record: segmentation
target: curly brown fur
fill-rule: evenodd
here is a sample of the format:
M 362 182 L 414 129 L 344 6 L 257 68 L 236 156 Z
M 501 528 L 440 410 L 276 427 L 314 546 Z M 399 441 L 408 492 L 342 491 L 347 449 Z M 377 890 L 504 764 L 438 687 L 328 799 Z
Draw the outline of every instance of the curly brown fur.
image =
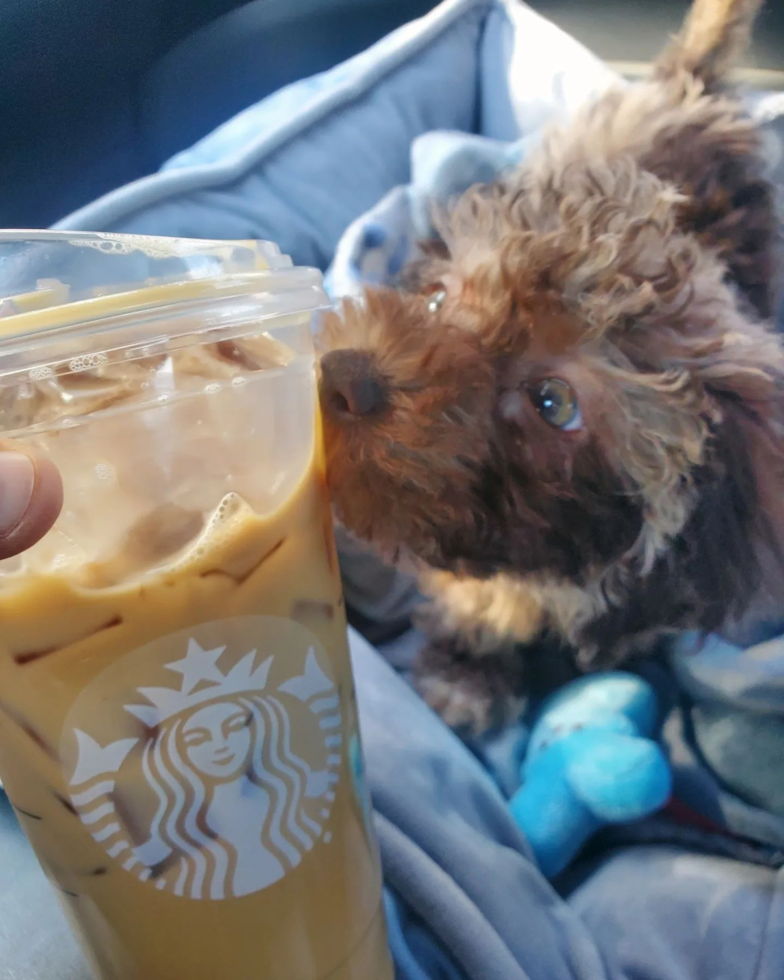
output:
M 714 630 L 743 619 L 759 594 L 772 594 L 781 575 L 778 502 L 784 488 L 784 355 L 766 320 L 772 309 L 776 218 L 770 188 L 762 177 L 758 134 L 736 99 L 721 88 L 721 73 L 759 6 L 758 0 L 697 0 L 683 33 L 664 54 L 652 83 L 611 91 L 545 140 L 535 157 L 501 182 L 467 192 L 441 221 L 442 243 L 418 269 L 419 291 L 374 290 L 326 327 L 322 391 L 332 493 L 343 522 L 395 560 L 411 559 L 435 599 L 434 648 L 424 660 L 441 666 L 422 683 L 448 716 L 487 717 L 487 691 L 509 693 L 507 683 L 486 680 L 475 712 L 464 703 L 473 683 L 456 667 L 471 655 L 506 659 L 510 647 L 548 630 L 571 642 L 584 660 L 615 659 L 673 629 Z M 549 377 L 567 383 L 580 403 L 580 424 L 564 431 L 545 422 L 531 397 Z M 449 705 L 444 680 L 456 691 Z

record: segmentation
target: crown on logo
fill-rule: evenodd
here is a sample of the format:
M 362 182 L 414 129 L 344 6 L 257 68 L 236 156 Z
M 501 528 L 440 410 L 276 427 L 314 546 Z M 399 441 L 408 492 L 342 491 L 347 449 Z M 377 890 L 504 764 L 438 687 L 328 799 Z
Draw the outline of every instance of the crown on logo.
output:
M 257 651 L 253 649 L 241 659 L 225 674 L 217 667 L 217 662 L 225 650 L 225 646 L 209 650 L 203 649 L 196 640 L 190 638 L 186 656 L 181 660 L 165 665 L 167 669 L 180 673 L 183 677 L 181 688 L 152 687 L 138 688 L 138 692 L 149 701 L 150 705 L 125 705 L 125 710 L 137 717 L 148 727 L 152 728 L 178 713 L 215 699 L 235 695 L 260 691 L 265 688 L 272 660 L 271 656 L 254 669 Z

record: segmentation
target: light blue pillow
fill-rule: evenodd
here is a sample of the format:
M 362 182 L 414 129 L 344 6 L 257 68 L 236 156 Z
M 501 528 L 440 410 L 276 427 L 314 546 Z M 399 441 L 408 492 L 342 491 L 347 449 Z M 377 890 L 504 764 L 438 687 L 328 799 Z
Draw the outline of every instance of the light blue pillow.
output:
M 242 112 L 165 165 L 159 173 L 119 189 L 59 221 L 57 228 L 217 238 L 261 238 L 276 241 L 297 263 L 327 268 L 344 229 L 397 186 L 410 181 L 412 144 L 422 135 L 437 130 L 475 133 L 497 140 L 514 139 L 538 127 L 554 110 L 567 108 L 613 76 L 574 40 L 516 0 L 446 0 L 429 15 L 403 27 L 357 57 L 327 72 L 294 84 Z

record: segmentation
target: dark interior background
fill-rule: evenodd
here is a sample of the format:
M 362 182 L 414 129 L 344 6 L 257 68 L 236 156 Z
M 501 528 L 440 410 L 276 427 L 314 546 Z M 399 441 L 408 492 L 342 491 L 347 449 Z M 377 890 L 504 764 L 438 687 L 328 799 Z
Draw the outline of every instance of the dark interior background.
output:
M 436 6 L 433 0 L 109 0 L 1 0 L 0 33 L 4 43 L 0 77 L 0 227 L 44 227 L 103 192 L 156 170 L 165 159 L 194 142 L 227 118 L 285 84 L 325 69 L 357 53 L 396 27 Z M 532 0 L 532 4 L 603 56 L 615 60 L 648 61 L 668 33 L 676 29 L 688 0 Z M 780 69 L 784 60 L 784 2 L 769 0 L 749 64 Z
M 608 61 L 649 61 L 656 56 L 666 38 L 677 30 L 692 0 L 528 0 L 529 5 L 540 11 Z M 747 67 L 784 70 L 784 0 L 766 0 L 766 5 L 760 15 L 752 49 L 744 62 Z

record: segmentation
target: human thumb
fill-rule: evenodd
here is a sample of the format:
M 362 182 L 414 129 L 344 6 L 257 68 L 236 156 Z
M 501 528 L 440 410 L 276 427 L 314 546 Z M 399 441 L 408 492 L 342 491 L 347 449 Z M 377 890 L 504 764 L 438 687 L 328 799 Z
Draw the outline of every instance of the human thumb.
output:
M 30 547 L 46 534 L 56 520 L 62 506 L 63 494 L 61 477 L 56 467 L 49 461 L 29 453 L 10 443 L 0 443 L 0 560 L 16 555 Z

